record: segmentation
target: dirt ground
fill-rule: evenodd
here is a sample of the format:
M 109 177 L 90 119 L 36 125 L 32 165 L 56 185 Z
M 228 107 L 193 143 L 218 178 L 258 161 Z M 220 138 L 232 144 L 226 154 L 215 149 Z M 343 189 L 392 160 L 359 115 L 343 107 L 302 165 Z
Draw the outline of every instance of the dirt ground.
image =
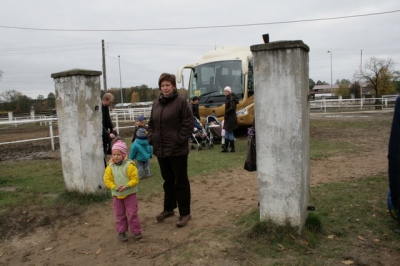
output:
M 239 245 L 223 237 L 217 237 L 212 232 L 219 228 L 234 228 L 234 218 L 258 205 L 257 174 L 246 172 L 241 165 L 234 170 L 219 172 L 217 178 L 211 175 L 191 182 L 192 196 L 192 219 L 186 227 L 177 230 L 175 224 L 177 217 L 168 219 L 160 224 L 156 222 L 155 217 L 162 205 L 162 195 L 139 203 L 139 215 L 143 229 L 143 239 L 135 242 L 130 233 L 128 242 L 121 243 L 117 240 L 111 203 L 109 202 L 91 206 L 87 210 L 66 216 L 69 219 L 57 219 L 24 234 L 15 234 L 0 243 L 0 265 L 166 265 L 269 265 L 273 262 L 242 251 Z M 357 154 L 348 153 L 311 161 L 311 185 L 316 186 L 323 183 L 354 179 L 387 173 L 387 146 L 390 129 L 378 126 L 371 130 L 355 129 L 340 131 L 311 128 L 311 135 L 326 139 L 337 138 L 363 146 L 365 151 Z M 50 151 L 50 140 L 0 146 L 1 150 L 0 163 L 6 159 L 19 160 L 26 160 L 34 158 L 59 158 L 59 151 Z M 354 114 L 311 114 L 311 119 L 335 120 L 340 119 L 353 121 L 368 120 L 391 120 L 393 112 L 352 113 Z M 29 129 L 22 132 L 18 127 L 0 131 L 1 142 L 24 138 L 42 137 L 48 135 L 48 127 Z M 374 254 L 371 250 L 365 251 L 360 246 L 356 256 L 364 258 L 386 256 L 386 264 L 379 265 L 396 265 L 391 263 L 400 260 L 400 254 Z M 241 184 L 239 190 L 237 184 Z M 62 213 L 62 210 L 54 210 Z

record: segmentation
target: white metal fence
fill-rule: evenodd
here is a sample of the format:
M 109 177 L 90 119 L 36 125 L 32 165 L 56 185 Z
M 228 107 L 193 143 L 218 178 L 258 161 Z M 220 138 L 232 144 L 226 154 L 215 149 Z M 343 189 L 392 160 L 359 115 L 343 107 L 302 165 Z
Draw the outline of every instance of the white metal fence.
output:
M 361 98 L 353 99 L 325 99 L 310 101 L 310 110 L 325 112 L 328 110 L 334 111 L 349 110 L 365 110 L 373 108 L 378 107 L 382 109 L 386 109 L 390 107 L 390 104 L 394 104 L 398 96 L 399 95 L 387 95 L 380 98 L 365 98 L 359 99 Z
M 57 122 L 57 116 L 26 116 L 24 117 L 18 117 L 0 118 L 0 127 L 5 128 L 8 126 L 12 126 L 17 127 L 18 125 L 27 124 L 40 123 L 40 125 L 49 125 L 50 136 L 46 137 L 30 139 L 21 140 L 5 142 L 0 142 L 0 145 L 3 145 L 15 143 L 29 142 L 34 141 L 50 139 L 52 151 L 55 149 L 54 144 L 54 138 L 60 137 L 58 135 L 54 135 L 53 127 L 53 123 Z M 123 109 L 113 109 L 111 113 L 110 112 L 111 117 L 115 122 L 116 129 L 118 133 L 120 128 L 134 128 L 134 119 L 140 115 L 144 116 L 148 119 L 150 116 L 151 108 L 127 108 Z M 120 126 L 120 121 L 129 122 L 127 121 L 132 121 L 131 125 L 127 126 Z
M 18 143 L 36 141 L 41 140 L 50 139 L 51 143 L 51 149 L 55 151 L 54 138 L 59 137 L 58 135 L 54 135 L 53 128 L 53 122 L 57 123 L 57 118 L 53 117 L 47 117 L 39 116 L 37 117 L 27 117 L 29 118 L 16 117 L 11 120 L 4 120 L 4 119 L 0 121 L 0 125 L 4 128 L 8 126 L 9 125 L 17 127 L 19 125 L 25 124 L 40 123 L 40 125 L 49 125 L 49 129 L 50 135 L 49 137 L 36 138 L 32 139 L 19 140 L 6 142 L 0 142 L 0 145 L 5 145 L 7 144 Z
M 113 109 L 111 113 L 110 114 L 113 120 L 115 120 L 115 125 L 118 135 L 119 133 L 119 129 L 122 128 L 133 128 L 134 126 L 134 122 L 133 124 L 129 126 L 125 126 L 121 127 L 120 128 L 119 123 L 122 119 L 125 122 L 130 121 L 134 121 L 136 117 L 141 116 L 143 116 L 147 118 L 145 119 L 149 119 L 151 111 L 150 107 L 146 108 L 131 108 L 117 109 Z

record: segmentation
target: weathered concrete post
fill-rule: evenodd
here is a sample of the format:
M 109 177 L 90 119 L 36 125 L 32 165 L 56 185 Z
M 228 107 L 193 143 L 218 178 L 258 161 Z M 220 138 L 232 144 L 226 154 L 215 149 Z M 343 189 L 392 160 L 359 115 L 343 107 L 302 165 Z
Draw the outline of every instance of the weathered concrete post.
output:
M 309 155 L 309 74 L 308 57 L 309 47 L 301 41 L 281 41 L 251 46 L 254 58 L 255 114 L 257 149 L 257 163 L 260 206 L 260 220 L 270 219 L 277 224 L 283 225 L 287 223 L 301 231 L 306 218 L 309 195 L 310 164 Z
M 76 191 L 84 193 L 94 193 L 100 190 L 103 185 L 103 181 L 104 167 L 102 142 L 101 99 L 100 78 L 101 72 L 97 71 L 78 69 L 73 69 L 68 71 L 50 74 L 55 81 L 56 103 L 61 156 L 64 180 L 68 191 Z
M 13 119 L 13 112 L 8 112 L 8 117 L 9 121 L 12 121 Z

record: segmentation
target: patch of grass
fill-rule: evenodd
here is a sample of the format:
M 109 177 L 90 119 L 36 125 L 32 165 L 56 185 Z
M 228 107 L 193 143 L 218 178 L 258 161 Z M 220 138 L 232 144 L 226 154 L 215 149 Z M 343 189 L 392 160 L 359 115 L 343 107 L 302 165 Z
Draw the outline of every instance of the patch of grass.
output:
M 310 120 L 310 126 L 313 127 L 327 129 L 343 129 L 345 130 L 351 128 L 360 128 L 365 129 L 369 127 L 370 126 L 370 122 L 361 120 L 357 121 L 351 120 L 347 121 L 343 120 L 331 119 L 333 120 Z
M 325 158 L 336 154 L 349 153 L 354 153 L 361 152 L 365 150 L 366 149 L 360 146 L 357 146 L 348 142 L 342 141 L 337 141 L 317 139 L 311 139 L 310 144 L 310 158 L 312 159 L 316 159 Z
M 0 192 L 2 196 L 0 199 L 0 208 L 4 206 L 10 206 L 22 204 L 46 204 L 52 201 L 53 196 L 63 192 L 65 188 L 62 176 L 61 161 L 51 160 L 35 160 L 31 161 L 9 161 L 0 165 L 2 169 L 0 179 Z
M 323 120 L 321 119 L 310 119 L 310 128 L 331 129 L 339 130 L 360 129 L 367 129 L 373 127 L 379 126 L 383 126 L 387 127 L 391 125 L 392 115 L 389 115 L 384 117 L 380 120 L 375 119 L 373 123 L 367 119 L 363 120 L 361 117 L 359 120 L 349 119 L 350 120 L 336 119 Z
M 105 201 L 111 199 L 111 193 L 108 191 L 101 193 L 94 194 L 90 193 L 85 193 L 75 192 L 63 191 L 56 199 L 56 203 L 61 203 L 67 205 L 88 205 L 92 203 L 96 203 Z
M 400 226 L 388 213 L 386 203 L 387 177 L 379 176 L 366 178 L 352 182 L 329 183 L 312 189 L 310 203 L 316 207 L 316 211 L 310 212 L 306 220 L 305 225 L 301 234 L 297 234 L 296 230 L 288 226 L 278 226 L 270 221 L 259 221 L 259 210 L 255 209 L 248 213 L 241 216 L 237 222 L 240 229 L 235 228 L 235 232 L 246 232 L 238 233 L 231 232 L 234 236 L 234 240 L 240 242 L 245 249 L 255 252 L 265 258 L 280 258 L 295 257 L 305 265 L 324 265 L 326 260 L 337 260 L 337 264 L 349 254 L 360 246 L 364 246 L 366 254 L 370 251 L 377 253 L 390 250 L 396 253 L 400 248 L 400 235 L 392 231 Z M 358 259 L 362 260 L 362 254 Z

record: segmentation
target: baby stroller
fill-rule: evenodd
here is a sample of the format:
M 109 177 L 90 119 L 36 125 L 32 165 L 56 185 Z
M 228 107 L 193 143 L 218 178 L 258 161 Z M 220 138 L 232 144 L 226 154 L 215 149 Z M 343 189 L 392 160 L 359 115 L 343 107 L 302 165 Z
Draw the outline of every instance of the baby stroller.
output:
M 203 126 L 200 122 L 195 116 L 194 119 L 194 126 L 191 138 L 191 149 L 202 150 L 202 147 L 205 147 L 206 145 L 210 148 L 214 147 L 212 142 L 207 135 L 206 131 L 205 131 Z
M 206 117 L 206 123 L 205 125 L 206 131 L 212 143 L 215 143 L 215 141 L 221 141 L 222 137 L 222 125 L 215 116 L 210 115 Z

